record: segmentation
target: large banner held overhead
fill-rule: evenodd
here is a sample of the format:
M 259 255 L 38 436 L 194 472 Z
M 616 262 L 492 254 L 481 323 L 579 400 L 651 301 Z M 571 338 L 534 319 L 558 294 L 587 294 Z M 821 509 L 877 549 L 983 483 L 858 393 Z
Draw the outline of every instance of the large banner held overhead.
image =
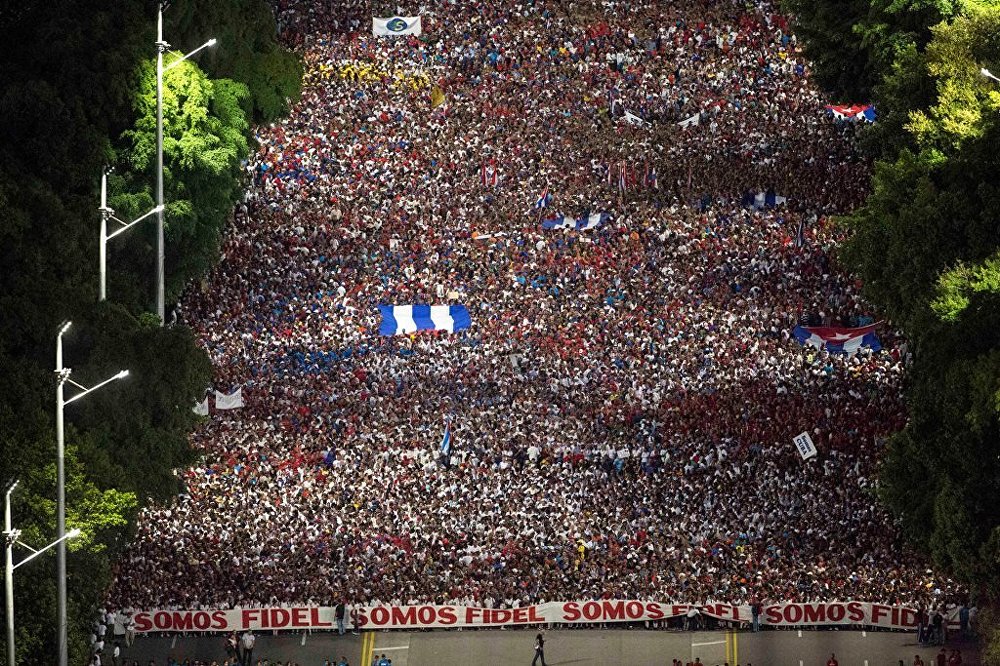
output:
M 354 607 L 350 609 L 350 621 L 365 629 L 414 629 L 470 627 L 497 627 L 539 624 L 577 624 L 658 621 L 684 616 L 693 608 L 704 616 L 741 624 L 752 619 L 751 606 L 714 603 L 697 606 L 633 600 L 604 600 L 595 601 L 552 602 L 511 609 L 493 609 L 452 605 L 386 606 Z M 136 632 L 210 632 L 323 629 L 336 627 L 334 607 L 266 607 L 223 610 L 153 610 L 137 612 L 133 617 Z M 916 628 L 917 614 L 915 608 L 852 601 L 775 604 L 764 606 L 760 623 L 771 626 L 785 627 L 831 625 L 909 629 Z M 949 613 L 948 624 L 958 626 L 958 608 Z
M 380 18 L 373 18 L 373 35 L 380 36 L 413 35 L 418 36 L 422 34 L 421 16 L 413 17 L 393 17 L 384 19 Z

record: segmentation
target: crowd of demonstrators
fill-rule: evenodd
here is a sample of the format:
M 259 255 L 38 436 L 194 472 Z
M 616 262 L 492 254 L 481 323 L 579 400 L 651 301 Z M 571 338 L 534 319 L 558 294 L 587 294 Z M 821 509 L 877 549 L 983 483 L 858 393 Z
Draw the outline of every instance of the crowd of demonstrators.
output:
M 246 168 L 252 185 L 228 228 L 221 263 L 204 287 L 187 293 L 180 313 L 213 359 L 216 389 L 243 388 L 245 408 L 214 413 L 191 438 L 204 459 L 183 473 L 188 489 L 172 504 L 144 511 L 107 599 L 115 608 L 203 608 L 279 604 L 458 603 L 508 607 L 543 601 L 606 598 L 738 603 L 845 599 L 938 606 L 962 591 L 903 546 L 891 519 L 876 503 L 874 476 L 882 442 L 905 423 L 900 393 L 908 352 L 887 325 L 878 330 L 884 349 L 845 356 L 801 347 L 790 334 L 798 323 L 851 326 L 871 322 L 872 312 L 833 255 L 844 233 L 830 218 L 863 201 L 869 166 L 854 152 L 854 127 L 828 118 L 786 20 L 771 3 L 712 0 L 441 2 L 422 10 L 422 37 L 372 37 L 365 5 L 277 0 L 279 24 L 306 64 L 303 96 L 287 120 L 259 129 L 259 151 Z M 377 304 L 466 304 L 474 322 L 469 330 L 379 337 Z M 582 232 L 542 229 L 542 218 L 608 212 L 601 227 Z M 745 194 L 762 190 L 788 198 L 775 208 L 747 207 Z M 804 463 L 790 440 L 808 430 L 821 455 Z M 451 420 L 451 455 L 438 455 L 446 417 Z M 544 211 L 532 207 L 546 189 L 553 199 Z

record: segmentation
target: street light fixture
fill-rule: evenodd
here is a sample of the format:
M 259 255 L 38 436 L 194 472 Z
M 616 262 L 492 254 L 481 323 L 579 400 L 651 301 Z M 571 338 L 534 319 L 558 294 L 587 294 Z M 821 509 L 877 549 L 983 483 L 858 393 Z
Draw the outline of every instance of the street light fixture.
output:
M 992 74 L 987 68 L 983 67 L 980 71 L 981 75 L 987 78 L 991 79 L 995 81 L 1000 82 L 1000 78 Z
M 143 215 L 131 222 L 127 223 L 114 216 L 114 210 L 107 206 L 107 171 L 102 174 L 101 193 L 101 205 L 99 209 L 101 216 L 99 246 L 99 301 L 106 301 L 106 268 L 107 242 L 126 231 L 133 226 L 152 215 L 162 211 L 162 206 L 155 207 Z M 108 235 L 107 224 L 109 219 L 116 221 L 123 226 Z
M 4 527 L 5 555 L 5 577 L 6 616 L 7 650 L 7 663 L 11 666 L 15 666 L 14 620 L 13 571 L 51 548 L 67 540 L 80 535 L 81 531 L 76 528 L 39 550 L 34 549 L 19 540 L 20 531 L 12 529 L 11 510 L 11 495 L 20 481 L 15 480 L 7 485 L 5 492 Z M 13 547 L 16 543 L 32 551 L 32 554 L 17 564 L 13 565 Z
M 57 451 L 57 540 L 53 545 L 58 544 L 57 557 L 58 623 L 59 666 L 68 666 L 66 563 L 65 539 L 68 538 L 65 528 L 65 481 L 64 458 L 65 453 L 64 434 L 64 407 L 113 381 L 123 378 L 128 375 L 128 371 L 124 370 L 106 380 L 88 388 L 70 379 L 72 369 L 63 367 L 62 337 L 71 326 L 71 322 L 65 321 L 59 328 L 56 341 L 56 427 Z M 64 386 L 67 382 L 78 388 L 80 392 L 68 399 L 64 399 Z
M 165 322 L 164 226 L 163 161 L 163 74 L 165 70 L 162 58 L 170 46 L 163 38 L 162 17 L 167 4 L 166 0 L 161 0 L 158 5 L 157 40 L 155 44 L 157 52 L 156 87 L 156 105 L 157 121 L 156 152 L 157 156 L 156 169 L 157 241 L 156 296 L 156 312 L 162 327 Z M 217 41 L 213 38 L 201 46 L 171 63 L 166 69 L 174 67 L 203 49 L 215 45 Z

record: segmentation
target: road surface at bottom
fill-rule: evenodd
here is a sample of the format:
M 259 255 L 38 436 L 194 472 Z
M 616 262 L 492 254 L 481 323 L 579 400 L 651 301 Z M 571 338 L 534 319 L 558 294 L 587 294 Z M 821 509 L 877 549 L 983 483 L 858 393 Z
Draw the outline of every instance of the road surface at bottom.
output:
M 607 629 L 545 630 L 545 663 L 552 666 L 669 666 L 674 658 L 686 663 L 696 659 L 707 666 L 726 664 L 746 666 L 824 666 L 834 653 L 840 666 L 898 666 L 900 660 L 910 666 L 918 653 L 930 665 L 941 648 L 916 646 L 913 634 L 853 631 L 769 631 L 757 633 L 720 631 L 687 632 Z M 302 666 L 323 666 L 324 660 L 346 656 L 352 666 L 370 666 L 372 656 L 386 656 L 394 666 L 499 666 L 532 664 L 535 630 L 522 630 L 391 632 L 364 632 L 359 636 L 319 633 L 307 635 L 258 636 L 253 655 L 253 666 L 260 659 L 296 663 Z M 140 637 L 122 656 L 146 666 L 153 659 L 157 666 L 166 666 L 169 658 L 224 661 L 225 655 L 223 637 Z M 953 648 L 961 649 L 963 666 L 980 666 L 972 645 L 964 643 L 948 645 L 948 656 Z

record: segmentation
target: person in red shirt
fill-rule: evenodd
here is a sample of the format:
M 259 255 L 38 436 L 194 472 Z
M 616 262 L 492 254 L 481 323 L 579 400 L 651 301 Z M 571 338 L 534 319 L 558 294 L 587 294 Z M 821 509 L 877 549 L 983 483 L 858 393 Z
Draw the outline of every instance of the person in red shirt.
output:
M 912 664 L 912 666 L 925 666 L 925 663 L 919 655 L 915 655 Z
M 835 653 L 831 653 L 831 658 L 827 661 L 826 666 L 839 666 L 839 663 L 835 657 Z

